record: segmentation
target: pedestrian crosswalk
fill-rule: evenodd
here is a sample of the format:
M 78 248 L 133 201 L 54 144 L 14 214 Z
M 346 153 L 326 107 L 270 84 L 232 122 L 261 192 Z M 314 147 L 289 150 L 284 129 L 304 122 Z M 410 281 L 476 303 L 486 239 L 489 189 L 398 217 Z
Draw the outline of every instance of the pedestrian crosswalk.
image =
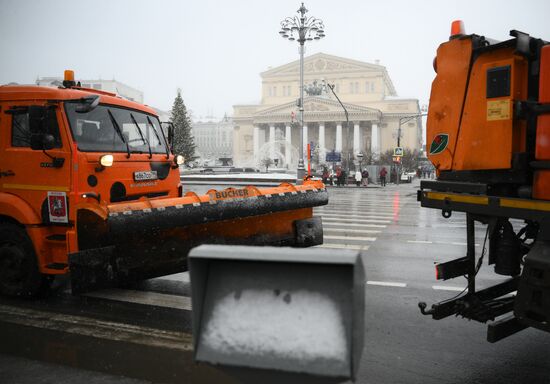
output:
M 329 192 L 329 205 L 315 208 L 315 215 L 322 216 L 324 232 L 324 244 L 318 247 L 337 249 L 351 249 L 363 251 L 367 250 L 388 225 L 398 219 L 400 210 L 406 199 L 399 199 L 399 192 L 395 194 L 382 189 L 373 189 L 331 188 Z

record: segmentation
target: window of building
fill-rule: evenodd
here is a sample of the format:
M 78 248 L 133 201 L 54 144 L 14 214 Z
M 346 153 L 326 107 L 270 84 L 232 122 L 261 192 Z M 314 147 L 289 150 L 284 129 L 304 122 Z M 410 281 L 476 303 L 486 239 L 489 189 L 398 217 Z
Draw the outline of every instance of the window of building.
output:
M 354 92 L 354 85 L 353 83 L 349 83 L 349 93 L 353 94 Z
M 273 88 L 273 96 L 276 97 L 277 95 L 277 88 L 275 85 Z
M 272 95 L 272 88 L 270 87 L 268 87 L 268 96 L 271 97 Z
M 373 81 L 371 84 L 371 92 L 375 92 L 375 84 Z
M 354 86 L 354 90 L 357 95 L 359 92 L 359 82 L 355 82 Z
M 283 95 L 284 96 L 291 96 L 291 86 L 283 86 L 283 91 L 282 89 Z
M 365 93 L 369 93 L 370 91 L 370 82 L 367 81 L 365 84 Z

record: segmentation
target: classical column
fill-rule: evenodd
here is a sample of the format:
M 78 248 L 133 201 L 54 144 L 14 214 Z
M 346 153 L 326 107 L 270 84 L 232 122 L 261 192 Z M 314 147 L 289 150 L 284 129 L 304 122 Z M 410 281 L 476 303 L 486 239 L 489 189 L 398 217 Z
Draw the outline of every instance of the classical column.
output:
M 286 143 L 285 148 L 285 157 L 286 165 L 290 166 L 291 162 L 291 127 L 290 125 L 286 125 L 285 132 L 285 139 Z
M 360 126 L 358 122 L 357 121 L 354 125 L 353 138 L 353 153 L 354 157 L 359 151 L 360 153 Z
M 379 152 L 380 148 L 380 135 L 379 128 L 377 123 L 372 123 L 371 128 L 371 153 L 374 154 Z
M 325 129 L 324 122 L 320 122 L 319 125 L 319 130 L 318 134 L 319 140 L 318 138 L 319 152 L 319 163 L 324 163 L 326 158 L 325 151 Z
M 342 150 L 342 127 L 341 123 L 337 123 L 336 130 L 336 139 L 335 148 L 336 152 L 341 152 Z
M 259 163 L 259 146 L 260 148 L 259 141 L 259 129 L 260 129 L 258 125 L 255 125 L 253 129 L 253 150 L 254 162 L 254 166 L 257 166 Z
M 271 160 L 274 160 L 275 156 L 275 126 L 272 124 L 270 124 L 269 129 L 269 156 Z

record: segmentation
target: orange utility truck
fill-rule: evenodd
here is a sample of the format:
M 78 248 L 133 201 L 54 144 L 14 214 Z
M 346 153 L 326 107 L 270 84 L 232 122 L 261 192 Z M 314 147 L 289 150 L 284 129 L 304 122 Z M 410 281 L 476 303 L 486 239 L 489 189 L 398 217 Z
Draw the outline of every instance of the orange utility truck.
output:
M 138 280 L 187 270 L 186 256 L 191 248 L 201 243 L 309 246 L 322 243 L 322 225 L 320 217 L 313 217 L 312 207 L 328 203 L 328 195 L 322 182 L 307 180 L 301 185 L 282 184 L 277 188 L 263 189 L 248 187 L 240 189 L 212 190 L 202 196 L 189 192 L 183 196 L 179 168 L 184 159 L 171 153 L 169 135 L 162 127 L 153 109 L 106 92 L 83 88 L 75 83 L 73 71 L 67 71 L 63 87 L 19 86 L 0 86 L 0 293 L 7 295 L 34 295 L 45 289 L 55 275 L 70 273 L 73 292 L 78 293 L 101 287 L 130 283 Z
M 465 276 L 468 282 L 467 289 L 457 297 L 435 304 L 428 311 L 425 303 L 419 303 L 421 311 L 437 319 L 455 315 L 482 322 L 489 322 L 488 340 L 494 342 L 530 326 L 549 332 L 550 328 L 550 43 L 515 30 L 510 32 L 512 39 L 500 42 L 473 34 L 465 34 L 463 23 L 458 21 L 453 23 L 450 40 L 439 46 L 433 66 L 437 74 L 432 85 L 427 125 L 428 157 L 436 168 L 437 181 L 422 181 L 417 197 L 423 207 L 441 209 L 444 217 L 449 218 L 453 212 L 466 212 L 467 256 L 436 265 L 436 278 L 444 280 Z M 498 284 L 480 289 L 476 285 L 476 277 L 487 250 L 488 264 L 494 265 L 494 273 L 504 276 Z M 483 244 L 481 254 L 476 258 L 475 221 L 487 225 L 485 238 L 476 240 Z

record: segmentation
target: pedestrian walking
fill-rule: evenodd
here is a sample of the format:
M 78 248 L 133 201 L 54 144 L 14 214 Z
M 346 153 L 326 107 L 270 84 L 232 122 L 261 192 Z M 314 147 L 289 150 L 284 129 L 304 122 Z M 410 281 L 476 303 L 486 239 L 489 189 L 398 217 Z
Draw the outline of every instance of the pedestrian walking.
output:
M 362 178 L 362 174 L 360 170 L 356 170 L 355 175 L 356 186 L 359 187 L 361 186 Z
M 336 182 L 338 187 L 340 187 L 342 184 L 342 170 L 339 166 L 336 171 Z
M 329 177 L 329 173 L 327 168 L 325 168 L 322 174 L 322 180 L 324 184 L 327 184 L 328 182 Z
M 380 178 L 380 182 L 383 188 L 384 187 L 386 186 L 386 179 L 387 171 L 385 167 L 382 167 L 379 174 Z
M 369 186 L 368 185 L 368 180 L 369 174 L 367 170 L 365 168 L 362 173 L 362 185 L 365 187 Z

